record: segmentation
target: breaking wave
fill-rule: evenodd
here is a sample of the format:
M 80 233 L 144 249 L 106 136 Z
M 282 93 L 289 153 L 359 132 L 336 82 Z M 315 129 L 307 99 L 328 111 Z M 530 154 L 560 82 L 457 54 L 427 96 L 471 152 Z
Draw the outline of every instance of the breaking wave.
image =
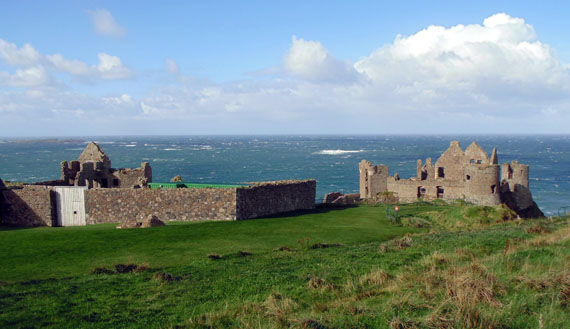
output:
M 318 152 L 313 153 L 315 154 L 326 155 L 340 155 L 354 153 L 360 153 L 364 151 L 365 150 L 344 150 L 339 149 L 335 150 L 322 150 Z

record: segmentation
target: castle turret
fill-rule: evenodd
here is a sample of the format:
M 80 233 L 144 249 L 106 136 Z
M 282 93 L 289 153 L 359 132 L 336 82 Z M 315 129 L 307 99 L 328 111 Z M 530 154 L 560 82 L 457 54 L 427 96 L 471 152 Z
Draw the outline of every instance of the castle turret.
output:
M 465 199 L 474 201 L 480 205 L 497 205 L 501 203 L 500 194 L 500 167 L 497 165 L 484 165 L 470 164 L 465 167 Z
M 360 198 L 370 198 L 376 196 L 378 193 L 387 192 L 388 167 L 384 165 L 380 165 L 372 166 L 371 162 L 364 160 L 359 163 L 360 179 Z

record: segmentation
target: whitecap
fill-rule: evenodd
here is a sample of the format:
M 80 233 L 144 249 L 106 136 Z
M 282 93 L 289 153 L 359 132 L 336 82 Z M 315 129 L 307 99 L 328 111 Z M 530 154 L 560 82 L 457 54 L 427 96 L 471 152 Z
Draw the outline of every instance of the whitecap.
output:
M 166 148 L 162 150 L 167 151 L 177 151 L 181 149 L 173 148 Z
M 339 149 L 335 150 L 330 150 L 326 149 L 328 150 L 322 150 L 314 153 L 314 154 L 327 155 L 340 155 L 354 153 L 359 153 L 365 151 L 363 150 L 343 150 Z
M 130 144 L 131 145 L 123 145 L 126 147 L 135 147 L 138 145 L 134 145 Z

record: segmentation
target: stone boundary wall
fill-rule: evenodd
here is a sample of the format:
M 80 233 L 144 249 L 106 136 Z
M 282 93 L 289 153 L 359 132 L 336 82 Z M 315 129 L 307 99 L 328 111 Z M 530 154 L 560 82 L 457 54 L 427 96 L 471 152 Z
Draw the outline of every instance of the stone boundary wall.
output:
M 53 226 L 56 217 L 55 210 L 53 203 L 54 198 L 52 189 L 41 186 L 25 186 L 24 188 L 18 189 L 5 189 L 0 191 L 1 195 L 0 202 L 1 203 L 0 210 L 2 213 L 0 217 L 3 224 L 29 227 L 32 226 Z
M 251 185 L 253 186 L 237 188 L 236 193 L 237 204 L 236 215 L 236 219 L 248 219 L 305 209 L 311 209 L 315 208 L 316 185 L 316 180 L 306 180 L 302 181 L 287 181 L 267 182 Z
M 236 219 L 236 189 L 217 189 L 213 188 L 199 189 L 167 189 L 153 190 L 149 189 L 102 188 L 85 190 L 85 200 L 86 224 L 117 223 L 129 220 L 143 221 L 150 215 L 156 215 L 160 220 L 167 221 L 231 220 Z

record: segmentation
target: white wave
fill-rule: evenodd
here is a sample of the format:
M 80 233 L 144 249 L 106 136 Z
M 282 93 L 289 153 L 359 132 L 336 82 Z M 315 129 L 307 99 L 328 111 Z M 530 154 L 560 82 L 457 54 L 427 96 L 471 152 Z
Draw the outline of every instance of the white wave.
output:
M 363 150 L 344 150 L 339 149 L 335 150 L 322 150 L 318 152 L 313 153 L 315 154 L 326 155 L 340 155 L 354 153 L 360 153 L 365 151 Z
M 138 145 L 134 145 L 130 144 L 131 145 L 123 145 L 126 147 L 135 147 Z
M 166 148 L 162 150 L 167 151 L 177 151 L 181 149 L 173 148 Z

